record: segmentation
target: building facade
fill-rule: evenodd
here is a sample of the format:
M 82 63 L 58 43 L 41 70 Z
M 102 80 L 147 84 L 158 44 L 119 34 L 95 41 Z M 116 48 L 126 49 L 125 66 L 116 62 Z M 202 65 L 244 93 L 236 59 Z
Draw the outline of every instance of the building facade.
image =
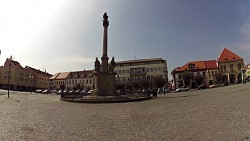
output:
M 245 74 L 248 81 L 250 80 L 250 63 L 246 65 L 245 66 Z
M 116 62 L 116 66 L 114 69 L 114 70 L 117 74 L 116 79 L 118 87 L 121 88 L 125 89 L 130 88 L 131 90 L 132 85 L 136 85 L 139 86 L 141 82 L 149 82 L 151 85 L 156 77 L 161 78 L 167 83 L 168 81 L 168 75 L 167 62 L 161 58 L 153 58 L 151 59 L 146 59 L 132 60 L 122 61 Z
M 6 89 L 10 88 L 12 90 L 30 91 L 32 90 L 33 91 L 36 89 L 47 89 L 48 87 L 48 80 L 52 75 L 46 72 L 44 72 L 28 66 L 24 67 L 22 67 L 18 61 L 14 61 L 11 56 L 10 58 L 7 58 L 3 66 L 0 67 L 0 75 L 1 73 L 0 80 L 0 84 L 2 89 Z
M 198 87 L 199 83 L 206 84 L 211 84 L 215 83 L 216 79 L 215 75 L 217 74 L 218 70 L 217 63 L 216 65 L 216 60 L 209 60 L 207 61 L 195 61 L 189 62 L 182 66 L 183 67 L 178 67 L 171 72 L 172 78 L 173 78 L 172 89 L 176 89 L 184 85 L 185 85 L 184 82 L 185 81 L 183 75 L 185 75 L 185 73 L 189 73 L 191 81 L 190 79 L 189 87 L 191 88 L 195 88 Z M 200 81 L 202 82 L 197 82 Z
M 86 90 L 93 89 L 93 70 L 86 70 L 82 71 L 66 72 L 62 72 L 54 74 L 53 76 L 49 78 L 49 88 L 52 90 L 59 90 L 63 89 L 68 90 L 75 90 L 79 89 L 83 90 L 84 89 Z
M 229 77 L 226 81 L 230 80 L 230 83 L 233 83 L 239 80 L 242 80 L 242 70 L 244 67 L 244 60 L 242 58 L 231 51 L 225 48 L 224 49 L 220 55 L 217 61 L 218 63 L 218 68 L 220 72 L 224 75 Z

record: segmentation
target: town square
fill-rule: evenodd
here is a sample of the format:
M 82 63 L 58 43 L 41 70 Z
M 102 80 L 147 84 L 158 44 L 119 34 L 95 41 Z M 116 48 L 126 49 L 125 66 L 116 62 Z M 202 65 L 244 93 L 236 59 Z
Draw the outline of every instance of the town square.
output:
M 10 1 L 0 1 L 0 120 L 0 141 L 35 141 L 39 140 L 58 141 L 125 141 L 129 140 L 142 141 L 233 141 L 237 140 L 244 141 L 250 140 L 250 27 L 250 0 L 237 1 L 193 0 L 186 1 L 174 0 L 143 1 L 139 0 L 116 1 L 112 0 L 101 1 L 95 0 L 76 1 L 66 0 L 27 0 L 23 1 L 12 0 Z
M 7 97 L 7 91 L 1 90 L 0 103 L 1 110 L 0 119 L 0 140 L 26 140 L 24 141 L 34 140 L 113 140 L 169 140 L 173 141 L 178 140 L 237 140 L 242 141 L 249 140 L 250 136 L 250 114 L 249 110 L 250 106 L 250 96 L 249 92 L 250 88 L 250 83 L 244 84 L 235 84 L 228 86 L 203 90 L 193 90 L 185 92 L 172 92 L 165 95 L 161 94 L 156 98 L 145 101 L 136 102 L 99 104 L 77 103 L 66 102 L 59 100 L 59 95 L 52 95 L 22 92 L 10 92 L 10 98 Z

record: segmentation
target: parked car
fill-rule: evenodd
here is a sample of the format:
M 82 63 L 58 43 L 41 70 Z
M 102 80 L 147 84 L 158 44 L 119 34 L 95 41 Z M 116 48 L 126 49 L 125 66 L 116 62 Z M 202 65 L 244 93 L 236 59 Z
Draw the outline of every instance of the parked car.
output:
M 176 92 L 189 91 L 189 87 L 185 86 L 181 86 L 180 88 L 176 89 Z
M 60 90 L 56 93 L 58 94 L 62 94 L 62 92 L 64 91 Z
M 197 90 L 199 90 L 208 88 L 208 85 L 204 84 L 200 85 L 197 87 Z
M 69 94 L 74 94 L 76 92 L 73 90 L 68 91 Z
M 68 90 L 64 90 L 63 93 L 68 93 L 69 91 Z
M 86 95 L 87 94 L 86 90 L 83 90 L 79 93 L 82 95 Z
M 57 93 L 57 91 L 55 90 L 51 90 L 51 93 Z
M 215 88 L 221 86 L 218 84 L 212 84 L 214 85 L 210 85 L 209 88 Z
M 169 93 L 171 91 L 167 88 L 159 88 L 157 92 L 158 94 L 162 94 Z
M 86 93 L 88 94 L 92 94 L 93 92 L 93 90 L 90 90 Z
M 42 93 L 42 90 L 40 89 L 38 89 L 34 92 L 37 93 Z
M 76 90 L 75 93 L 76 94 L 80 94 L 81 91 L 80 90 Z
M 50 92 L 47 90 L 42 91 L 43 94 L 48 94 Z
M 235 84 L 239 84 L 243 82 L 241 80 L 237 80 L 235 83 Z
M 221 85 L 223 87 L 224 86 L 228 86 L 229 84 L 229 82 L 226 82 Z

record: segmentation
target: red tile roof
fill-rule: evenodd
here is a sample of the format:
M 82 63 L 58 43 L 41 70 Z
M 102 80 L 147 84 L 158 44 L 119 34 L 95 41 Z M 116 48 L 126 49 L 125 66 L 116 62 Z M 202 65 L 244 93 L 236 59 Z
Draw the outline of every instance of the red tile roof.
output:
M 195 61 L 189 62 L 184 65 L 181 67 L 176 68 L 175 71 L 177 72 L 181 72 L 187 70 L 191 70 L 188 68 L 190 67 L 188 66 L 193 64 L 196 70 L 207 69 L 216 69 L 217 67 L 216 60 L 210 60 L 206 61 Z
M 207 60 L 209 61 L 204 61 L 205 64 L 207 69 L 216 69 L 217 67 L 216 60 Z
M 248 69 L 249 66 L 250 68 L 250 63 L 249 63 L 243 67 L 246 69 Z
M 243 59 L 231 51 L 225 48 L 224 49 L 220 55 L 217 61 L 218 62 L 223 62 L 235 60 L 241 60 Z

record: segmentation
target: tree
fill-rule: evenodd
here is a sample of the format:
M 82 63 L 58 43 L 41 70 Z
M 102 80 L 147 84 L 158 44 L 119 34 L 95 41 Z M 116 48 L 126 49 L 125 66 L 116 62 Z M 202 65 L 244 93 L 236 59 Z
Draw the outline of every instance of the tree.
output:
M 231 83 L 233 83 L 235 79 L 235 75 L 233 74 L 229 74 L 230 82 Z
M 182 77 L 185 85 L 188 86 L 190 85 L 190 80 L 193 79 L 194 75 L 192 72 L 186 71 L 182 73 Z
M 76 83 L 76 89 L 79 89 L 77 90 L 81 89 L 81 86 L 79 82 L 77 85 Z
M 60 85 L 60 89 L 63 90 L 65 89 L 65 85 Z
M 145 88 L 145 89 L 149 89 L 148 88 L 150 85 L 149 81 L 145 80 L 142 80 L 141 82 L 141 86 Z
M 197 84 L 199 85 L 203 84 L 201 83 L 204 82 L 205 77 L 203 75 L 197 74 L 194 78 Z
M 220 85 L 223 79 L 223 74 L 220 72 L 219 72 L 215 74 L 216 81 L 219 82 Z
M 154 86 L 159 88 L 163 86 L 164 86 L 166 81 L 161 77 L 155 77 L 154 81 L 153 79 Z

